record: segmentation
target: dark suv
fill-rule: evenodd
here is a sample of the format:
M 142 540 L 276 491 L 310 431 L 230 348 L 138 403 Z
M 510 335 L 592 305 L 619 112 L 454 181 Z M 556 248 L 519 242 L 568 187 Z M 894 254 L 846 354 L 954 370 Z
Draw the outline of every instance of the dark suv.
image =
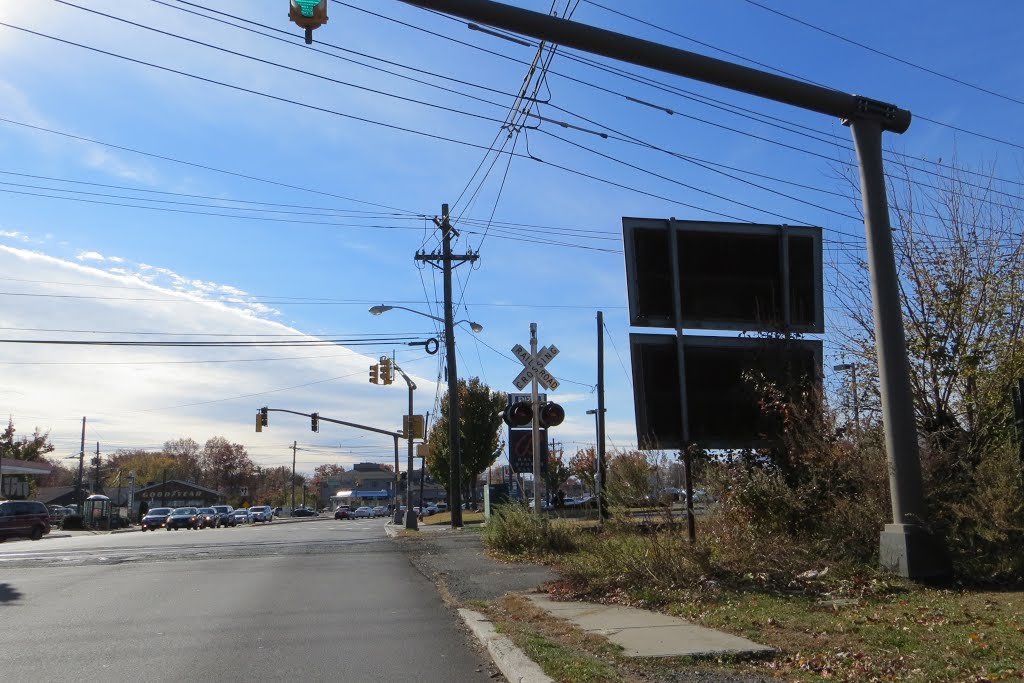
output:
M 40 540 L 42 536 L 50 532 L 49 511 L 43 503 L 36 501 L 5 501 L 0 503 L 0 543 L 12 537 L 27 537 L 33 540 Z

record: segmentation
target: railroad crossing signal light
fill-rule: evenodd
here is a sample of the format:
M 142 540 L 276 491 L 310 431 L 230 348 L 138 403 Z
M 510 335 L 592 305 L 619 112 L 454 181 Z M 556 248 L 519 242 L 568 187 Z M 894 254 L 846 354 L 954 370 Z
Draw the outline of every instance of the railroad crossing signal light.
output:
M 379 367 L 377 364 L 369 366 L 369 382 L 375 384 L 379 384 Z
M 327 9 L 327 0 L 290 0 L 289 19 L 297 25 L 305 29 L 305 44 L 312 44 L 312 31 L 328 22 Z
M 389 385 L 393 383 L 394 375 L 394 371 L 391 359 L 386 356 L 382 356 L 380 359 L 380 376 L 381 380 L 384 385 Z
M 314 433 L 319 431 L 319 417 L 318 413 L 312 413 L 310 417 L 311 417 L 311 429 Z
M 511 427 L 522 427 L 529 424 L 533 418 L 532 404 L 526 400 L 525 402 L 509 403 L 503 413 L 503 419 L 506 424 Z
M 558 426 L 564 421 L 565 415 L 565 411 L 559 404 L 552 402 L 547 402 L 540 407 L 539 414 L 539 420 L 540 426 L 544 428 Z

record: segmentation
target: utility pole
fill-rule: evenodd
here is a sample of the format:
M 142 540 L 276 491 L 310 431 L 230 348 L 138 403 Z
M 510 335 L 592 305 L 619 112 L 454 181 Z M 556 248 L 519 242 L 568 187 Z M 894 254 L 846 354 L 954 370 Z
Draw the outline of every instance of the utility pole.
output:
M 82 427 L 79 469 L 77 481 L 78 514 L 84 514 L 84 497 L 83 493 L 84 461 L 85 432 L 86 430 L 86 417 L 83 415 L 82 423 Z
M 93 493 L 99 493 L 99 485 L 100 463 L 100 452 L 99 443 L 97 441 L 94 462 L 95 469 L 94 472 L 94 480 Z
M 449 494 L 449 507 L 451 515 L 451 527 L 462 528 L 461 491 L 462 478 L 459 398 L 457 368 L 455 349 L 452 280 L 453 262 L 474 262 L 480 257 L 476 254 L 453 255 L 451 249 L 451 236 L 458 233 L 450 223 L 448 204 L 442 204 L 442 215 L 440 220 L 435 217 L 434 222 L 442 231 L 442 254 L 418 252 L 414 260 L 429 262 L 441 261 L 443 273 L 444 291 L 444 321 L 449 400 L 450 473 Z
M 419 502 L 422 511 L 424 503 L 425 464 L 426 454 L 425 452 L 424 455 L 421 459 L 420 481 Z M 428 432 L 428 428 L 429 412 L 424 415 L 424 441 L 425 443 Z
M 295 508 L 295 489 L 296 463 L 297 441 L 293 441 L 293 458 L 291 482 L 291 505 L 293 512 Z
M 605 453 L 605 394 L 604 371 L 604 331 L 603 312 L 598 310 L 597 315 L 597 411 L 595 417 L 597 425 L 596 462 L 596 491 L 600 522 L 606 521 L 609 516 L 608 507 L 604 490 L 607 473 Z
M 855 432 L 859 435 L 860 430 L 859 409 L 859 400 L 857 380 L 857 363 L 844 363 L 833 366 L 833 371 L 850 371 L 851 375 L 852 409 L 853 411 Z

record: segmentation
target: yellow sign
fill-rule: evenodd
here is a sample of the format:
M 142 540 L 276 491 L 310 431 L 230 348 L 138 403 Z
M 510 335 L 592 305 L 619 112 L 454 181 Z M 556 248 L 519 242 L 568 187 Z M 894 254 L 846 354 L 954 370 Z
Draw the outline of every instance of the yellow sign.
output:
M 425 439 L 425 420 L 423 415 L 413 415 L 413 439 Z M 409 438 L 409 426 L 408 428 L 409 419 L 409 415 L 403 415 L 403 425 L 402 434 L 403 438 Z

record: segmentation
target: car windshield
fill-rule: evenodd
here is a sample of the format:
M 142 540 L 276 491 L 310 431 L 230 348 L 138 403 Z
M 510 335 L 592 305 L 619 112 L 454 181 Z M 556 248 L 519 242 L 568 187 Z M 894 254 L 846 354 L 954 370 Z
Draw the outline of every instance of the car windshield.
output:
M 178 508 L 173 510 L 172 515 L 191 515 L 196 513 L 195 508 Z
M 199 512 L 203 514 L 210 514 L 216 512 L 212 509 L 208 508 L 203 508 L 205 509 L 200 509 Z
M 153 516 L 168 515 L 173 511 L 169 508 L 154 508 L 147 513 L 148 516 Z

